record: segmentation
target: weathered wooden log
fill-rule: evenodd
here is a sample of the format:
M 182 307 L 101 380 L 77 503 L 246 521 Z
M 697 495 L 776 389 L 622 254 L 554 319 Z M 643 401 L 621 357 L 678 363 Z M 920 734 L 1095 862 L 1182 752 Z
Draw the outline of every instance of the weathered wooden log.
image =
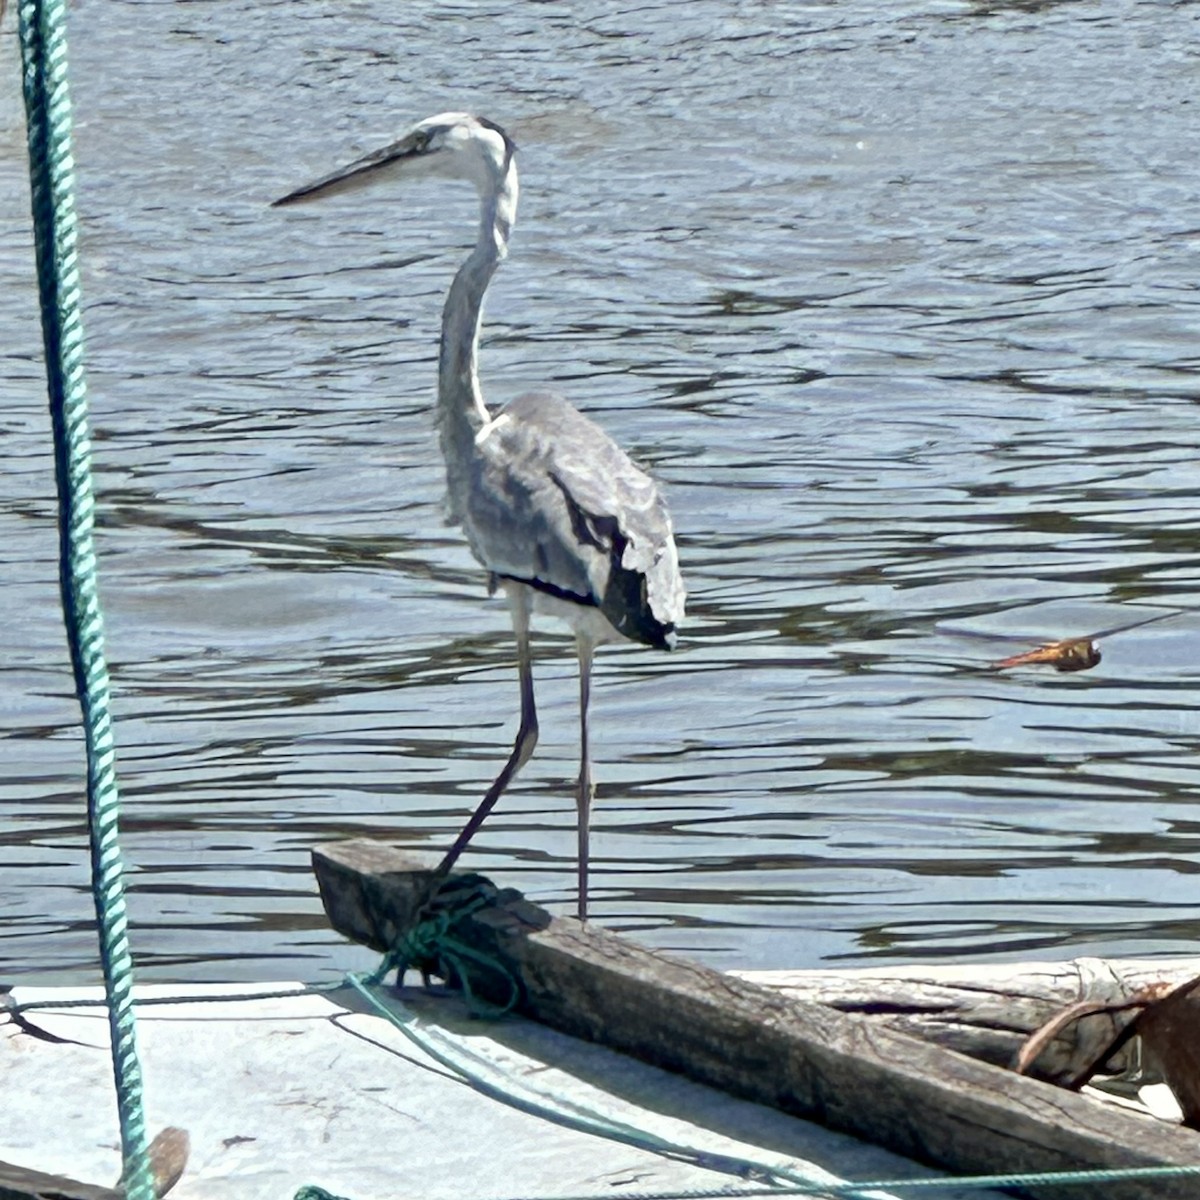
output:
M 0 1200 L 124 1200 L 124 1193 L 111 1188 L 87 1184 L 65 1177 L 48 1174 L 0 1161 Z
M 1012 1066 L 1024 1041 L 1062 1010 L 1075 1003 L 1119 1004 L 1161 981 L 1175 986 L 1200 975 L 1200 957 L 1113 961 L 1085 957 L 1064 963 L 969 964 L 803 971 L 741 972 L 737 975 L 803 1001 L 822 1003 L 1000 1066 Z M 1080 1063 L 1092 1061 L 1137 1015 L 1137 1009 L 1092 1014 L 1067 1026 L 1038 1057 L 1032 1074 L 1060 1084 L 1075 1077 Z M 1126 1064 L 1120 1057 L 1111 1066 L 1118 1071 Z
M 125 1200 L 125 1192 L 120 1183 L 114 1188 L 93 1185 L 62 1176 L 50 1174 L 0 1161 L 0 1200 Z M 156 1196 L 164 1197 L 178 1181 L 185 1169 L 189 1151 L 189 1138 L 187 1132 L 175 1127 L 167 1127 L 151 1142 L 148 1151 Z
M 521 983 L 521 1012 L 565 1032 L 598 1042 L 737 1095 L 822 1122 L 958 1174 L 1200 1164 L 1200 1135 L 1007 1071 L 848 1014 L 651 950 L 578 920 L 552 917 L 514 892 L 493 891 L 491 902 L 455 923 L 454 938 L 503 964 Z M 312 856 L 323 899 L 335 929 L 378 950 L 389 949 L 424 903 L 432 882 L 431 864 L 377 843 L 358 841 L 319 846 Z M 1195 1177 L 1105 1182 L 1105 1200 L 1195 1200 Z M 484 974 L 471 980 L 476 992 L 502 997 L 506 986 Z M 1061 1200 L 1061 1189 L 1030 1187 L 1024 1193 Z

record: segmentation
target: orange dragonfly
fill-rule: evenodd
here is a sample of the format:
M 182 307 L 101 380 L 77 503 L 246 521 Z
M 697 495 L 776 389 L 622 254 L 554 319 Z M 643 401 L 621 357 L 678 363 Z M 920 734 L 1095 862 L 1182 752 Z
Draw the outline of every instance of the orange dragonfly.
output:
M 1178 615 L 1174 612 L 1160 612 L 1150 616 L 1123 623 L 1082 636 L 1067 637 L 1059 640 L 1043 643 L 1035 648 L 989 663 L 991 670 L 1006 670 L 1023 666 L 1049 665 L 1059 672 L 1078 672 L 1093 668 L 1103 659 L 1098 642 L 1103 639 L 1132 629 Z M 994 637 L 999 635 L 986 635 L 979 632 L 959 629 L 954 632 L 973 637 Z
M 1055 642 L 1045 643 L 1034 649 L 991 663 L 993 669 L 1002 670 L 1025 665 L 1048 664 L 1058 671 L 1067 672 L 1087 670 L 1097 665 L 1103 659 L 1100 649 L 1093 637 L 1063 639 Z

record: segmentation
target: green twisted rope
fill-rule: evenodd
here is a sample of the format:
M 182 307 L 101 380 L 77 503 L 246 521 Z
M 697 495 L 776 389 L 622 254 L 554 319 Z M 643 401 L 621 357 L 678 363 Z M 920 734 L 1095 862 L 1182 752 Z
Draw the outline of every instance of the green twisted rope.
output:
M 393 948 L 386 953 L 376 970 L 363 980 L 368 987 L 377 987 L 393 969 L 401 979 L 411 965 L 423 971 L 430 970 L 443 978 L 455 981 L 462 990 L 469 1010 L 477 1017 L 498 1019 L 516 1008 L 521 998 L 520 983 L 498 959 L 473 948 L 454 936 L 454 930 L 461 921 L 492 903 L 497 890 L 477 876 L 464 876 L 452 889 L 438 893 L 428 901 L 414 926 L 401 934 Z M 476 992 L 471 979 L 479 968 L 504 984 L 508 995 L 502 1003 L 494 1004 L 482 999 Z
M 737 1200 L 745 1198 L 804 1196 L 827 1200 L 869 1200 L 868 1194 L 882 1191 L 944 1191 L 966 1187 L 1009 1188 L 1033 1186 L 1080 1186 L 1101 1183 L 1176 1177 L 1196 1173 L 1200 1168 L 1176 1167 L 1153 1167 L 1030 1173 L 881 1180 L 850 1183 L 842 1181 L 808 1181 L 782 1185 L 749 1187 L 734 1185 L 710 1189 L 675 1189 L 667 1191 L 621 1191 L 619 1200 Z M 307 1185 L 295 1193 L 293 1200 L 349 1200 L 317 1186 Z M 509 1200 L 610 1200 L 611 1193 L 590 1193 L 553 1197 L 510 1197 Z
M 77 249 L 64 0 L 21 0 L 18 11 L 28 135 L 33 217 L 50 412 L 52 418 L 59 510 L 61 595 L 68 642 L 85 735 L 92 878 L 109 1015 L 124 1164 L 123 1179 L 129 1200 L 154 1200 L 155 1193 L 149 1161 L 131 994 L 132 973 L 118 836 L 119 800 L 109 705 L 109 687 L 92 536 L 94 517 Z

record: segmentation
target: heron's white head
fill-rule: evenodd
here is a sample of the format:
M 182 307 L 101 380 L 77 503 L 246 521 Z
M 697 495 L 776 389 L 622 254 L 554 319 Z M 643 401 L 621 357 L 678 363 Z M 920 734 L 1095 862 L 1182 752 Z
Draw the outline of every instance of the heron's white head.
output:
M 510 190 L 510 204 L 515 208 L 516 195 L 515 144 L 497 124 L 467 113 L 443 113 L 423 119 L 397 141 L 301 187 L 273 202 L 275 206 L 288 205 L 364 188 L 403 177 L 429 176 L 463 178 L 474 183 L 485 200 Z

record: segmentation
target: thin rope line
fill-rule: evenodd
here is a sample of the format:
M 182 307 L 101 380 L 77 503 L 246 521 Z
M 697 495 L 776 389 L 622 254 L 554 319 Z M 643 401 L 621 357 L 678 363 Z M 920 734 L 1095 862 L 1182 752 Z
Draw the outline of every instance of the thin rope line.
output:
M 1120 1168 L 1033 1173 L 951 1176 L 918 1179 L 904 1178 L 857 1182 L 802 1182 L 781 1184 L 777 1186 L 727 1186 L 709 1189 L 680 1189 L 657 1191 L 621 1191 L 619 1200 L 736 1200 L 741 1197 L 798 1196 L 834 1197 L 852 1200 L 882 1191 L 938 1191 L 967 1188 L 1016 1188 L 1052 1186 L 1066 1187 L 1115 1182 L 1174 1178 L 1200 1175 L 1199 1165 Z M 496 1200 L 612 1200 L 611 1193 L 573 1193 L 554 1196 L 507 1196 Z M 295 1193 L 294 1200 L 349 1200 L 313 1185 L 306 1185 Z

